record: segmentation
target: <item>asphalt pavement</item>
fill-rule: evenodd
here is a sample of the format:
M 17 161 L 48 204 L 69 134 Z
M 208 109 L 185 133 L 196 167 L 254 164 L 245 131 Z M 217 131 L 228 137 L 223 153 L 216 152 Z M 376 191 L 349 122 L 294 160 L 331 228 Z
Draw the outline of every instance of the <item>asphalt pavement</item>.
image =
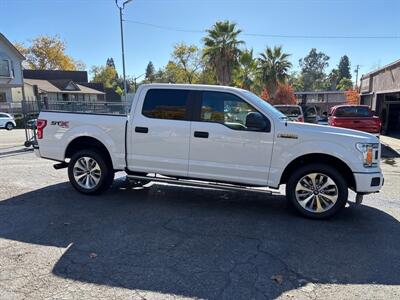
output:
M 380 193 L 366 196 L 362 206 L 355 205 L 351 194 L 350 205 L 336 218 L 326 221 L 317 221 L 301 218 L 289 208 L 283 195 L 273 197 L 255 193 L 231 192 L 153 184 L 144 188 L 133 188 L 125 181 L 122 172 L 109 191 L 99 196 L 84 196 L 75 192 L 67 181 L 66 170 L 53 170 L 52 162 L 37 158 L 30 152 L 0 153 L 0 299 L 223 299 L 400 299 L 400 158 L 388 157 L 382 161 L 386 184 Z

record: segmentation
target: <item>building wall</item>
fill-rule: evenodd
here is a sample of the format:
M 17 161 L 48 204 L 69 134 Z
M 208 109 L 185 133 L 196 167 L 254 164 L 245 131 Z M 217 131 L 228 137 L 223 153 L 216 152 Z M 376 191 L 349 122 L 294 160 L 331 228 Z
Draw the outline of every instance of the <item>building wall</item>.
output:
M 346 102 L 346 95 L 343 93 L 339 93 L 335 94 L 326 94 L 326 102 L 333 103 L 342 103 Z
M 372 88 L 374 92 L 378 92 L 391 91 L 400 90 L 400 66 L 397 67 L 390 70 L 386 70 L 374 76 L 373 75 L 373 80 Z
M 10 79 L 11 78 L 4 78 L 0 77 L 0 86 L 5 86 L 13 87 L 22 86 L 23 81 L 22 78 L 22 67 L 21 65 L 22 61 L 19 57 L 15 52 L 16 51 L 11 50 L 9 46 L 5 44 L 0 40 L 0 59 L 7 59 L 11 60 L 12 64 L 12 67 L 14 71 L 14 77 Z
M 11 89 L 10 87 L 1 87 L 0 85 L 0 95 L 1 93 L 0 103 L 10 103 L 12 98 L 12 94 Z
M 23 97 L 22 88 L 20 87 L 16 88 L 12 88 L 11 90 L 13 103 L 14 102 L 18 102 L 18 103 L 22 101 L 23 99 Z

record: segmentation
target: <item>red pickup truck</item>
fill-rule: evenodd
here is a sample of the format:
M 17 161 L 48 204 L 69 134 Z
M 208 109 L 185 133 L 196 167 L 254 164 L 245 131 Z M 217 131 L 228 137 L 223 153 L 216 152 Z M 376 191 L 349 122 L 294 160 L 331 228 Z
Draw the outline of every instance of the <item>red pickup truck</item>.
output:
M 332 126 L 352 129 L 362 131 L 376 135 L 380 135 L 381 126 L 381 122 L 378 116 L 373 116 L 373 114 L 369 107 L 365 105 L 339 105 L 331 108 L 328 120 L 328 124 Z

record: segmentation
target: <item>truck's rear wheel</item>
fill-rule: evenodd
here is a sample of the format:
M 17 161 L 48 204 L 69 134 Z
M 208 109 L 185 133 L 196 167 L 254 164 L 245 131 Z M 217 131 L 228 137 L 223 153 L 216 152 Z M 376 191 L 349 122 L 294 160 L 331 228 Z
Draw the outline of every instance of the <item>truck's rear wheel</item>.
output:
M 346 182 L 342 175 L 335 169 L 328 165 L 318 164 L 310 164 L 302 167 L 295 171 L 289 179 L 286 186 L 286 194 L 289 201 L 297 210 L 302 215 L 310 218 L 319 219 L 329 218 L 341 210 L 346 204 L 348 196 L 348 187 Z
M 111 184 L 114 178 L 114 172 L 110 163 L 104 159 L 100 152 L 90 149 L 86 150 L 82 150 L 74 154 L 71 159 L 68 166 L 68 173 L 69 179 L 73 187 L 80 192 L 89 195 L 94 194 L 98 194 L 106 190 Z

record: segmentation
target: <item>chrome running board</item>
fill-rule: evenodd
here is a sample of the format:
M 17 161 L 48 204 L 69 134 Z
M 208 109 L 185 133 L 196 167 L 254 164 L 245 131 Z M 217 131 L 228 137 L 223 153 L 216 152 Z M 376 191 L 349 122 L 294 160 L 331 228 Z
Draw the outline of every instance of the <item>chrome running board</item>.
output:
M 149 176 L 131 175 L 127 174 L 127 179 L 142 180 L 166 183 L 176 185 L 194 187 L 198 187 L 215 189 L 220 190 L 238 191 L 253 192 L 262 193 L 270 195 L 280 195 L 279 190 L 273 190 L 269 189 L 267 190 L 263 187 L 252 187 L 240 185 L 204 181 L 188 179 L 184 179 L 169 177 L 159 175 Z

